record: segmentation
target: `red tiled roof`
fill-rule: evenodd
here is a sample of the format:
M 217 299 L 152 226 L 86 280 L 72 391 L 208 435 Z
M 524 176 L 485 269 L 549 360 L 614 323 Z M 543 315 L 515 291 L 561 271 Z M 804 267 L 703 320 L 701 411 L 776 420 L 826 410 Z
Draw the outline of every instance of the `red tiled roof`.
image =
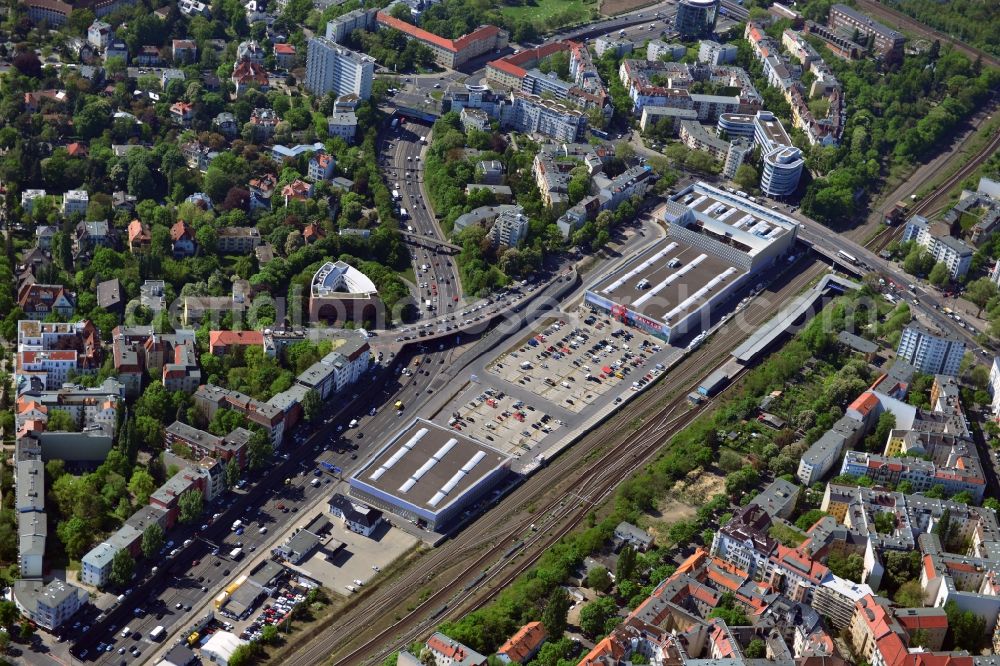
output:
M 287 197 L 298 198 L 304 198 L 308 196 L 311 186 L 307 183 L 301 180 L 296 180 L 283 187 L 282 191 L 282 195 Z
M 897 613 L 896 617 L 900 624 L 908 630 L 927 629 L 947 629 L 948 625 L 948 621 L 947 616 L 942 609 L 937 609 L 939 612 L 931 614 L 927 613 L 922 613 L 911 615 L 905 613 Z
M 268 85 L 269 79 L 266 71 L 262 66 L 248 60 L 244 60 L 236 64 L 232 77 L 235 82 L 242 83 L 256 83 L 263 86 Z
M 849 409 L 853 409 L 864 415 L 869 413 L 879 405 L 879 399 L 873 392 L 867 391 L 859 396 L 850 404 Z
M 252 346 L 263 345 L 263 334 L 259 331 L 233 331 L 220 330 L 216 331 L 211 331 L 209 337 L 210 349 L 214 351 L 217 347 L 240 346 Z
M 284 55 L 295 55 L 296 51 L 294 45 L 288 44 L 274 44 L 274 53 Z
M 151 237 L 149 232 L 141 221 L 137 219 L 133 219 L 128 226 L 128 239 L 130 244 L 136 241 L 149 241 Z
M 178 220 L 171 228 L 170 233 L 171 239 L 175 242 L 183 238 L 193 238 L 193 232 L 188 224 L 182 220 Z
M 193 106 L 189 103 L 181 101 L 178 101 L 169 108 L 172 113 L 177 113 L 181 115 L 186 115 L 193 111 Z
M 86 156 L 88 151 L 87 145 L 77 142 L 75 142 L 70 144 L 66 147 L 68 155 L 73 157 L 78 156 Z
M 923 565 L 925 570 L 925 574 L 928 580 L 932 580 L 936 577 L 936 573 L 934 567 L 932 557 L 929 555 L 923 555 Z
M 457 53 L 470 45 L 474 42 L 484 38 L 494 36 L 500 32 L 499 28 L 491 25 L 483 26 L 454 40 L 445 38 L 437 35 L 380 11 L 376 17 L 377 21 L 386 26 L 400 31 L 412 38 L 431 43 L 445 50 Z
M 546 638 L 546 632 L 541 622 L 535 621 L 525 625 L 501 646 L 497 653 L 504 655 L 511 661 L 519 664 L 525 662 L 540 646 Z

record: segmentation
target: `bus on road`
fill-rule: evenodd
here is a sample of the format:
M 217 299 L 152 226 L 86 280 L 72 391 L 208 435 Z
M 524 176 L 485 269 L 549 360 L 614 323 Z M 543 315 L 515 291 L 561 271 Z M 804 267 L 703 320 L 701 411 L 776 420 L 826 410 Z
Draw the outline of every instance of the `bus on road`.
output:
M 857 264 L 858 261 L 856 257 L 843 251 L 838 251 L 837 255 L 842 259 L 852 264 Z

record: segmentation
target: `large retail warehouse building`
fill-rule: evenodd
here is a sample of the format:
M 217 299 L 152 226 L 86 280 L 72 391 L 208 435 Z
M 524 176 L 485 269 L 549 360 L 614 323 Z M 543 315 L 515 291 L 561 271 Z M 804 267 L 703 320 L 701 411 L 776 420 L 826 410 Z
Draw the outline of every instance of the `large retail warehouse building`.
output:
M 512 457 L 458 432 L 418 418 L 398 433 L 363 467 L 350 478 L 350 495 L 372 506 L 389 511 L 435 531 L 447 526 L 485 495 L 498 487 L 508 477 Z
M 798 222 L 745 198 L 699 182 L 687 187 L 668 199 L 664 216 L 669 233 L 663 241 L 612 272 L 604 275 L 587 290 L 586 303 L 611 313 L 617 319 L 650 332 L 669 342 L 677 341 L 686 335 L 704 330 L 710 320 L 712 310 L 725 304 L 736 291 L 756 274 L 771 267 L 791 251 L 797 238 Z

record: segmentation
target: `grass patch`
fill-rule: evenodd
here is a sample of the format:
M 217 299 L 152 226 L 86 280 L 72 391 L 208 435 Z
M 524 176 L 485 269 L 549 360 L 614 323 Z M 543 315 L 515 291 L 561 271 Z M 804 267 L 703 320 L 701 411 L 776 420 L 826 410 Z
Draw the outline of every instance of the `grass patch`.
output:
M 806 538 L 806 535 L 800 531 L 798 529 L 782 523 L 776 522 L 771 527 L 768 532 L 769 536 L 775 539 L 785 546 L 792 548 L 799 546 Z
M 417 284 L 415 272 L 413 266 L 411 265 L 404 270 L 399 272 L 399 276 L 403 279 L 413 284 Z
M 583 0 L 533 0 L 522 6 L 503 6 L 500 13 L 506 18 L 517 21 L 524 21 L 539 22 L 543 24 L 551 17 L 562 12 L 571 11 L 583 18 L 589 17 L 590 12 Z

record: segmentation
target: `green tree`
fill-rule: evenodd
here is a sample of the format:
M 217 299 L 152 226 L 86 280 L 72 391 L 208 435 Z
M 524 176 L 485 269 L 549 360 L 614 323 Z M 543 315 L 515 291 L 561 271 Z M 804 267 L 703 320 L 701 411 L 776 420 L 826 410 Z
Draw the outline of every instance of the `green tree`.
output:
M 113 558 L 109 577 L 109 581 L 114 585 L 121 587 L 126 586 L 132 578 L 135 563 L 131 555 L 128 550 L 123 548 L 117 552 Z
M 633 547 L 626 545 L 621 551 L 616 566 L 616 581 L 620 584 L 624 581 L 631 579 L 636 567 L 636 552 Z
M 89 550 L 94 534 L 90 526 L 82 517 L 74 516 L 66 520 L 59 522 L 56 527 L 57 534 L 67 554 L 71 559 L 78 559 Z
M 155 490 L 157 486 L 155 481 L 147 470 L 140 468 L 134 470 L 128 485 L 129 490 L 132 494 L 136 504 L 141 505 L 147 504 L 150 496 Z
M 203 510 L 204 497 L 200 491 L 196 490 L 191 490 L 184 493 L 178 498 L 179 518 L 180 522 L 187 524 L 193 523 L 199 519 Z
M 819 509 L 812 509 L 800 516 L 795 522 L 796 527 L 804 531 L 806 531 L 819 520 L 828 514 Z
M 862 557 L 856 553 L 852 553 L 846 556 L 840 553 L 831 553 L 827 561 L 827 565 L 831 572 L 840 577 L 845 578 L 860 584 L 864 568 L 864 562 Z
M 251 470 L 257 470 L 265 466 L 273 454 L 273 447 L 267 434 L 262 430 L 256 430 L 251 437 L 248 446 L 247 454 L 248 460 L 248 465 Z
M 950 274 L 947 266 L 944 262 L 940 262 L 935 263 L 928 276 L 928 280 L 933 286 L 942 287 L 947 284 L 950 278 Z
M 611 587 L 612 583 L 610 575 L 606 568 L 602 566 L 595 566 L 588 571 L 587 576 L 587 586 L 594 590 L 601 592 L 607 592 Z
M 159 524 L 154 522 L 147 527 L 142 536 L 141 549 L 145 557 L 151 559 L 155 557 L 163 547 L 165 543 L 165 534 L 163 529 Z
M 923 595 L 919 580 L 909 580 L 901 585 L 892 598 L 900 606 L 904 608 L 914 608 L 923 606 Z
M 303 412 L 305 420 L 311 422 L 319 415 L 322 408 L 322 402 L 319 393 L 315 389 L 311 389 L 303 396 Z
M 963 649 L 977 655 L 990 636 L 985 632 L 985 622 L 971 611 L 962 611 L 953 600 L 945 604 L 945 609 L 948 619 L 948 633 L 946 639 L 946 644 L 950 643 L 953 649 L 959 650 Z
M 733 181 L 741 190 L 747 192 L 751 192 L 757 189 L 760 179 L 759 173 L 751 164 L 743 164 L 737 168 Z
M 267 645 L 272 645 L 278 643 L 279 634 L 277 626 L 273 625 L 267 625 L 262 628 L 260 641 Z
M 63 410 L 53 410 L 49 416 L 46 426 L 47 430 L 55 432 L 78 432 L 80 428 L 78 422 L 67 412 Z
M 608 631 L 610 621 L 617 619 L 617 606 L 611 597 L 602 597 L 584 606 L 580 612 L 580 628 L 588 638 L 595 639 Z
M 744 652 L 745 657 L 749 659 L 762 659 L 766 657 L 766 643 L 762 640 L 758 638 L 754 638 L 750 642 Z
M 977 318 L 989 302 L 1000 294 L 997 285 L 990 279 L 985 277 L 970 282 L 966 287 L 964 296 L 971 302 L 977 306 Z
M 562 637 L 566 629 L 568 612 L 571 606 L 570 597 L 566 589 L 561 586 L 556 586 L 552 591 L 542 615 L 542 622 L 549 640 L 557 640 Z
M 241 472 L 239 466 L 237 458 L 233 457 L 227 462 L 225 473 L 225 480 L 227 487 L 232 488 L 239 482 Z
M 0 627 L 9 628 L 13 626 L 20 617 L 20 612 L 14 602 L 5 600 L 0 600 Z

